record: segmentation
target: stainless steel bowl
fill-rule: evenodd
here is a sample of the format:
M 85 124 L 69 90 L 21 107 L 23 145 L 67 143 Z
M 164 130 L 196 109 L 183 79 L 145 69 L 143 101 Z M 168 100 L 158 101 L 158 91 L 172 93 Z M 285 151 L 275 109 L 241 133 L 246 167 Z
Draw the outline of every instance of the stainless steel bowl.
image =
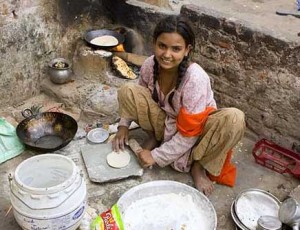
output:
M 51 60 L 49 64 L 48 65 L 48 70 L 50 77 L 50 79 L 53 83 L 58 84 L 62 84 L 67 82 L 70 80 L 73 73 L 71 69 L 71 65 L 69 61 L 63 58 L 56 58 L 52 60 Z
M 133 217 L 138 219 L 143 222 L 143 228 L 141 229 L 189 229 L 185 224 L 192 220 L 188 217 L 196 216 L 200 218 L 193 222 L 193 229 L 206 230 L 216 230 L 217 224 L 217 216 L 213 205 L 205 195 L 194 188 L 182 183 L 180 183 L 175 181 L 161 180 L 141 184 L 132 188 L 123 194 L 118 201 L 117 204 L 125 225 L 131 229 L 137 229 L 129 223 L 126 217 L 128 213 L 134 213 Z M 190 199 L 196 207 L 195 209 L 191 209 L 186 205 L 180 206 L 181 202 L 172 202 L 174 199 L 166 199 L 166 202 L 159 202 L 162 200 L 157 198 L 161 196 L 173 198 L 172 194 L 178 197 L 182 197 L 182 200 Z M 137 202 L 151 199 L 151 202 L 144 206 L 133 206 Z M 146 215 L 150 213 L 144 210 L 155 210 L 150 218 Z M 176 218 L 179 213 L 187 213 L 189 216 L 182 215 L 180 218 Z M 161 221 L 161 217 L 166 217 L 165 221 Z M 173 226 L 182 226 L 182 228 L 176 228 Z M 171 227 L 169 222 L 172 222 Z M 142 217 L 140 219 L 136 216 Z M 158 224 L 160 227 L 156 228 Z M 168 208 L 174 208 L 171 210 Z M 155 216 L 158 217 L 156 220 Z

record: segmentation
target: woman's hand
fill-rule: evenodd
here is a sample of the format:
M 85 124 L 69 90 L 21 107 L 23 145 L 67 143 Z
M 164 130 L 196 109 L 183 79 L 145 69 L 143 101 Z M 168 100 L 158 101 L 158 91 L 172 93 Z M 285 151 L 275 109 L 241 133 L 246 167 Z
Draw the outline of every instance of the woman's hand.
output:
M 141 165 L 142 165 L 143 168 L 147 168 L 150 167 L 156 163 L 154 159 L 151 154 L 151 151 L 144 149 L 138 153 L 138 157 Z
M 129 131 L 128 127 L 124 126 L 120 126 L 119 128 L 118 126 L 118 131 L 112 141 L 112 148 L 114 152 L 115 150 L 117 153 L 120 149 L 123 150 L 125 149 L 125 144 L 129 143 L 128 142 L 128 139 Z

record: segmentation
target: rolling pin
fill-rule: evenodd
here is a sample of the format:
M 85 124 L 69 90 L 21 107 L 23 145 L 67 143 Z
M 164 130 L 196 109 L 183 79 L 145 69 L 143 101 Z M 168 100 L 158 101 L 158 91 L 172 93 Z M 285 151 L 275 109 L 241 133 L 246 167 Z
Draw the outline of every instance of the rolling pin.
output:
M 134 139 L 129 139 L 128 142 L 129 147 L 130 147 L 137 157 L 138 157 L 138 153 L 143 150 L 143 149 L 138 142 Z M 149 169 L 152 169 L 152 166 L 149 166 Z
M 138 155 L 138 153 L 143 150 L 139 143 L 134 139 L 129 139 L 128 142 L 129 147 L 130 147 L 135 154 L 137 157 Z

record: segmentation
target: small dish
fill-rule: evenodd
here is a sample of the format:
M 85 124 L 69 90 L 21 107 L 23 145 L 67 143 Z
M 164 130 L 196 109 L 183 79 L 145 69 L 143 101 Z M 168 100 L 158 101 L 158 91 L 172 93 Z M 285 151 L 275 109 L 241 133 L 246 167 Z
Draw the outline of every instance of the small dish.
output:
M 90 142 L 95 143 L 102 143 L 107 140 L 109 136 L 109 132 L 106 130 L 102 128 L 96 128 L 91 130 L 90 130 L 88 134 L 87 133 L 87 138 Z

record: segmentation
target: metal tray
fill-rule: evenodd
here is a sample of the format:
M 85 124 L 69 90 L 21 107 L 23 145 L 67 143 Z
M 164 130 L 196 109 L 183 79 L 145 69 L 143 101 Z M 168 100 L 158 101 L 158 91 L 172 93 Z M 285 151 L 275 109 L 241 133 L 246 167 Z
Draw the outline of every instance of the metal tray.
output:
M 268 192 L 263 190 L 257 189 L 249 189 L 240 193 L 237 197 L 235 201 L 234 210 L 237 217 L 242 224 L 247 228 L 251 230 L 255 230 L 257 226 L 257 222 L 260 217 L 266 215 L 278 217 L 278 213 L 280 206 L 280 202 L 275 196 Z
M 235 212 L 235 206 L 234 208 L 235 204 L 235 201 L 234 201 L 231 206 L 231 214 L 232 218 L 235 223 L 237 227 L 237 229 L 244 230 L 249 230 L 248 228 L 243 225 L 243 224 L 238 218 Z
M 195 229 L 216 230 L 217 224 L 217 216 L 214 208 L 212 204 L 205 195 L 194 188 L 182 183 L 166 180 L 160 180 L 158 181 L 154 181 L 141 184 L 130 189 L 121 196 L 117 203 L 120 212 L 123 219 L 125 228 L 131 230 L 141 229 L 145 230 L 162 229 Z M 184 201 L 187 197 L 191 201 L 196 208 L 192 209 L 187 208 L 187 203 L 182 202 L 183 206 L 177 206 L 177 202 L 173 202 L 174 200 L 170 199 L 166 199 L 162 203 L 158 198 L 169 194 L 173 195 L 175 194 L 177 198 L 182 196 Z M 144 206 L 141 205 L 136 208 L 135 204 L 142 200 L 144 201 L 148 199 L 149 197 L 151 202 Z M 190 224 L 189 214 L 195 215 L 195 216 L 200 218 L 192 222 L 193 226 L 189 228 L 188 224 Z M 128 212 L 133 213 L 133 218 L 130 220 L 127 219 Z M 132 220 L 142 221 L 142 223 L 130 221 Z M 151 215 L 147 216 L 150 211 Z M 180 214 L 184 212 L 184 216 Z M 180 216 L 180 218 L 176 218 L 176 216 Z M 153 213 L 152 210 L 156 210 Z M 183 226 L 181 228 L 177 226 Z

